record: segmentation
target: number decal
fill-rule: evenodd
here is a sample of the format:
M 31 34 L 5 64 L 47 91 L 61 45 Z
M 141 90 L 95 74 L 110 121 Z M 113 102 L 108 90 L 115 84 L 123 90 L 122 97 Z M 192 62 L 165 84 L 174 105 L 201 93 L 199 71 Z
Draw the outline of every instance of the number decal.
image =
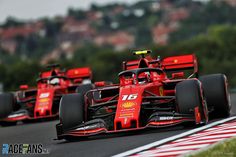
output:
M 122 101 L 123 101 L 127 100 L 128 96 L 129 95 L 123 95 L 122 97 Z
M 132 94 L 128 95 L 123 95 L 122 97 L 122 101 L 129 100 L 135 100 L 137 98 L 138 94 Z

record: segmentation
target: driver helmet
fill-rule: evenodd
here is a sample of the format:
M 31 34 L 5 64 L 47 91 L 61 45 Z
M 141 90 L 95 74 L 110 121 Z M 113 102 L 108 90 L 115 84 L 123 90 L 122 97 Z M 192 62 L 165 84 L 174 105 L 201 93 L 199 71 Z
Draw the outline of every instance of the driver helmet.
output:
M 55 85 L 60 83 L 60 79 L 58 78 L 53 78 L 53 79 L 49 81 L 49 84 Z
M 146 73 L 143 73 L 138 76 L 138 80 L 139 84 L 147 83 L 150 82 L 150 73 L 148 72 L 144 72 Z
M 84 79 L 83 81 L 82 79 L 82 84 L 91 84 L 92 83 L 90 79 Z

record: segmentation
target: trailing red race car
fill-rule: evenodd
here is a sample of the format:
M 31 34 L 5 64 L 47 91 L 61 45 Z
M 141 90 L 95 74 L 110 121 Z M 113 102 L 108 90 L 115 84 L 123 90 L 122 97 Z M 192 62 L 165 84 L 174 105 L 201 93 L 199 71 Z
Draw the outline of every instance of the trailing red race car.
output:
M 168 57 L 162 60 L 158 59 L 154 59 L 149 56 L 143 56 L 151 51 L 138 51 L 134 53 L 143 57 L 139 60 L 131 61 L 123 63 L 123 70 L 119 75 L 120 85 L 105 86 L 88 91 L 85 95 L 85 99 L 83 100 L 84 95 L 78 94 L 71 94 L 63 96 L 60 105 L 60 123 L 56 125 L 58 139 L 70 139 L 74 137 L 89 136 L 104 133 L 110 133 L 137 130 L 148 128 L 156 128 L 170 126 L 182 123 L 205 124 L 208 122 L 209 116 L 216 117 L 228 117 L 230 114 L 230 108 L 231 108 L 229 96 L 227 89 L 227 79 L 225 75 L 221 74 L 215 74 L 203 76 L 198 79 L 198 63 L 195 55 L 188 55 Z M 188 69 L 192 69 L 193 73 L 189 73 Z M 184 77 L 188 71 L 188 77 Z
M 21 85 L 20 88 L 22 90 L 12 93 L 6 93 L 0 94 L 0 125 L 12 125 L 16 124 L 16 122 L 21 120 L 25 122 L 36 119 L 49 118 L 57 117 L 59 112 L 59 103 L 62 95 L 70 93 L 81 92 L 80 88 L 85 88 L 82 86 L 87 86 L 87 84 L 91 87 L 91 81 L 92 73 L 89 67 L 70 69 L 66 71 L 59 70 L 59 65 L 54 64 L 49 66 L 50 70 L 45 72 L 40 73 L 40 77 L 37 80 L 37 87 L 33 88 L 29 88 L 28 85 Z

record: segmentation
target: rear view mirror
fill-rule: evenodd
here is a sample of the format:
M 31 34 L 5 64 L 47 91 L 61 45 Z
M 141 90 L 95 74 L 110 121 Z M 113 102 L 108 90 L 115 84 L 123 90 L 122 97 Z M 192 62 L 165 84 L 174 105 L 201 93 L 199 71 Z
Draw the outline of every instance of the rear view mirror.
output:
M 101 82 L 96 82 L 94 83 L 96 87 L 102 87 L 106 85 L 106 82 L 104 81 L 99 81 Z
M 29 86 L 27 85 L 20 85 L 20 89 L 23 90 L 25 90 L 29 88 Z
M 172 79 L 179 79 L 184 78 L 184 72 L 179 72 L 175 73 L 172 73 Z

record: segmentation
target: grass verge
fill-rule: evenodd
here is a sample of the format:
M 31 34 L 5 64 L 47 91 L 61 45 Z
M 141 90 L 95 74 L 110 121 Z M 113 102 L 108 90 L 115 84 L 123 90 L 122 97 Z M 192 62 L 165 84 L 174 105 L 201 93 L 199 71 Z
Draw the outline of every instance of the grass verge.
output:
M 236 138 L 231 138 L 233 139 L 230 139 L 215 145 L 216 146 L 210 147 L 210 148 L 199 152 L 195 154 L 189 155 L 187 156 L 190 157 L 236 157 Z

